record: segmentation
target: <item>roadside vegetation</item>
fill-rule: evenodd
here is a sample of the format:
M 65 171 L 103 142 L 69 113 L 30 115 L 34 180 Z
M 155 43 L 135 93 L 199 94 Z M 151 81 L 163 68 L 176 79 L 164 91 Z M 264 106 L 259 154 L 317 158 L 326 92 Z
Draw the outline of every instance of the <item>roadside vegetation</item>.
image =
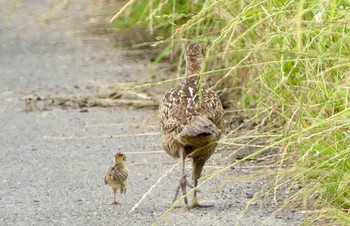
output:
M 275 190 L 287 182 L 290 186 L 301 185 L 299 190 L 286 201 L 287 205 L 296 205 L 313 213 L 305 220 L 308 225 L 314 222 L 331 222 L 345 224 L 350 224 L 350 55 L 350 2 L 343 0 L 254 0 L 250 1 L 216 0 L 195 1 L 175 0 L 131 0 L 126 2 L 112 23 L 115 28 L 121 30 L 142 28 L 152 36 L 154 41 L 141 44 L 152 46 L 160 45 L 163 50 L 155 61 L 159 61 L 163 57 L 169 55 L 173 61 L 178 63 L 178 69 L 183 64 L 181 55 L 186 44 L 191 41 L 199 41 L 207 46 L 207 56 L 205 68 L 201 76 L 217 87 L 228 113 L 233 118 L 239 116 L 245 118 L 244 122 L 249 123 L 258 131 L 253 135 L 266 140 L 266 147 L 257 151 L 247 158 L 261 153 L 271 148 L 279 148 L 280 156 L 274 183 Z M 233 139 L 228 136 L 222 141 L 228 145 L 237 141 L 237 137 Z M 231 134 L 238 130 L 233 127 Z

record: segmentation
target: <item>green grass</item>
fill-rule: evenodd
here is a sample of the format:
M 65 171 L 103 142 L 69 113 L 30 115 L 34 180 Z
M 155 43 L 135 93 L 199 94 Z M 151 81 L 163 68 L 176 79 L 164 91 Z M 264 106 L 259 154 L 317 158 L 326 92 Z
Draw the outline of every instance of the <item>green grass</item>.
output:
M 17 8 L 20 3 L 20 1 L 18 0 L 14 0 L 16 1 L 12 1 L 10 5 L 9 3 L 9 8 L 6 13 L 5 16 L 4 23 L 3 21 L 2 29 L 0 29 L 0 33 L 6 31 L 11 23 L 13 19 L 14 15 L 15 12 Z
M 289 203 L 301 201 L 305 208 L 323 209 L 307 221 L 336 220 L 344 224 L 350 224 L 350 141 L 350 22 L 350 1 L 330 0 L 255 0 L 249 1 L 215 0 L 197 1 L 187 1 L 171 0 L 147 1 L 141 0 L 134 3 L 122 13 L 115 23 L 117 27 L 130 27 L 145 26 L 155 35 L 163 35 L 161 42 L 166 44 L 167 50 L 173 50 L 175 45 L 184 45 L 191 40 L 200 41 L 207 46 L 208 54 L 204 76 L 220 90 L 225 101 L 225 105 L 242 112 L 259 126 L 261 134 L 274 136 L 268 139 L 269 147 L 281 146 L 285 149 L 281 163 L 290 162 L 287 170 L 282 163 L 276 175 L 276 187 L 286 179 L 292 179 L 293 183 L 305 184 L 301 190 L 291 198 Z M 318 194 L 316 199 L 308 199 L 314 194 Z
M 166 1 L 159 0 L 157 1 L 134 1 L 123 13 L 123 18 L 115 21 L 115 27 L 119 29 L 136 28 L 143 28 L 147 27 L 149 31 L 153 34 L 153 31 L 155 31 L 155 35 L 160 35 L 164 37 L 170 36 L 174 26 L 174 22 L 182 24 L 191 17 L 190 10 L 195 9 L 199 10 L 200 6 L 190 1 L 181 0 L 183 1 L 168 0 Z M 177 4 L 171 4 L 175 2 Z

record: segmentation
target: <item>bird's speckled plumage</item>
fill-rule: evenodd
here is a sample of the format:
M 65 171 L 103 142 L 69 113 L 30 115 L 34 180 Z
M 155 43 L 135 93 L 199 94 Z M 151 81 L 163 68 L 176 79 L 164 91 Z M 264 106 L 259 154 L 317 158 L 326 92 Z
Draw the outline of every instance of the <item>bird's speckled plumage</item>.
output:
M 114 194 L 114 200 L 112 204 L 119 204 L 116 200 L 116 191 L 119 190 L 119 192 L 125 194 L 126 192 L 127 183 L 128 179 L 128 174 L 129 176 L 128 169 L 126 163 L 126 155 L 122 153 L 118 153 L 114 155 L 114 167 L 110 168 L 106 175 L 104 179 L 105 183 L 112 187 Z
M 205 56 L 205 50 L 200 44 L 192 43 L 187 48 L 185 56 L 186 64 L 186 78 L 178 85 L 166 93 L 159 107 L 160 124 L 162 137 L 162 144 L 165 151 L 173 157 L 189 157 L 193 159 L 193 167 L 192 176 L 196 184 L 205 162 L 208 160 L 215 150 L 217 142 L 220 138 L 223 121 L 223 110 L 221 102 L 214 90 L 209 88 L 206 84 L 200 85 L 200 80 L 199 76 L 191 76 L 191 75 L 200 73 L 202 63 Z M 202 88 L 200 95 L 200 87 Z

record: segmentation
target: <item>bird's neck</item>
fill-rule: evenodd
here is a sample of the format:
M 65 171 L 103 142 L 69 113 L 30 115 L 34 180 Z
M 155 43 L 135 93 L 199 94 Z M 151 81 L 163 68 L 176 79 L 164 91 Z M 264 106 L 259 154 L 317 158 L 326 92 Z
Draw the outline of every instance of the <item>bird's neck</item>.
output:
M 197 62 L 197 60 L 195 59 L 191 59 L 193 60 L 188 60 L 186 63 L 185 77 L 186 76 L 187 76 L 195 74 L 199 74 L 201 71 L 201 63 Z
M 121 167 L 121 168 L 125 166 L 125 163 L 123 162 L 116 162 L 115 165 L 115 167 Z

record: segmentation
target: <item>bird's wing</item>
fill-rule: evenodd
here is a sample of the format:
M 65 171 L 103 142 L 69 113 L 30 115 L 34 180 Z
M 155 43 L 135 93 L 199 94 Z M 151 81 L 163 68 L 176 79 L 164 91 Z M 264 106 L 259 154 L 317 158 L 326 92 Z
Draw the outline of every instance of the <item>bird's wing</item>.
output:
M 196 106 L 198 102 L 199 98 L 198 91 L 198 81 L 195 79 L 189 79 L 182 82 L 176 87 L 166 93 L 163 99 L 159 109 L 159 113 L 161 120 L 161 128 L 163 132 L 171 132 L 175 130 L 183 125 L 187 123 L 188 117 L 196 113 Z
M 113 167 L 115 168 L 111 171 L 111 175 L 113 178 L 113 180 L 115 180 L 119 182 L 125 182 L 128 177 L 128 170 L 126 168 L 118 167 Z
M 183 102 L 183 98 L 179 98 L 178 92 L 174 88 L 173 92 L 168 92 L 164 97 L 159 109 L 159 113 L 161 120 L 161 127 L 162 131 L 167 132 L 169 133 L 173 131 L 181 124 L 182 120 L 185 116 L 185 105 Z
M 105 186 L 107 183 L 107 179 L 108 173 L 107 175 L 105 175 L 104 180 Z
M 203 98 L 205 104 L 201 105 L 202 110 L 200 111 L 202 112 L 220 129 L 224 128 L 223 127 L 223 118 L 224 112 L 221 101 L 213 89 L 204 89 Z

